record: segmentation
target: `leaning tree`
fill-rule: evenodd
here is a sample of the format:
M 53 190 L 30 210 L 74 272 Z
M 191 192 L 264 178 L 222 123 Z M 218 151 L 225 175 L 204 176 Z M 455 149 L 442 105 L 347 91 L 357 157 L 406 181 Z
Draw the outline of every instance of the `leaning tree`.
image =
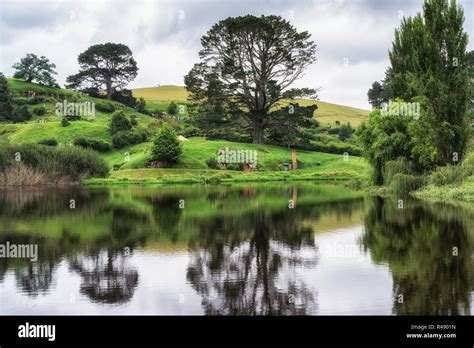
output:
M 78 56 L 78 61 L 80 66 L 80 70 L 77 74 L 67 77 L 67 87 L 75 89 L 82 88 L 92 88 L 105 89 L 107 93 L 107 99 L 111 99 L 114 91 L 122 89 L 137 76 L 138 69 L 137 64 L 132 55 L 130 48 L 123 44 L 107 43 L 92 46 Z
M 190 91 L 192 102 L 202 106 L 201 111 L 218 125 L 225 118 L 233 119 L 235 125 L 247 126 L 253 130 L 253 143 L 263 144 L 264 139 L 264 130 L 271 126 L 273 116 L 281 99 L 291 99 L 308 96 L 315 97 L 316 89 L 289 89 L 291 85 L 302 76 L 306 68 L 316 60 L 315 56 L 316 46 L 307 31 L 299 32 L 289 22 L 278 16 L 265 16 L 257 17 L 248 15 L 223 20 L 215 24 L 201 39 L 202 48 L 199 54 L 201 61 L 195 65 L 185 77 L 186 88 Z M 301 107 L 287 113 L 288 118 L 298 118 Z

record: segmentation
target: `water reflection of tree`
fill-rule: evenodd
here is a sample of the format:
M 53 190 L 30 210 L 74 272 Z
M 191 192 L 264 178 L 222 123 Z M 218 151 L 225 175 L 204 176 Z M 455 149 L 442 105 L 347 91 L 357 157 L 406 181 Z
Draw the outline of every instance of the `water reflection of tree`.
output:
M 372 198 L 365 219 L 365 232 L 361 241 L 365 249 L 369 251 L 375 262 L 388 263 L 393 277 L 394 304 L 392 309 L 395 314 L 443 315 L 470 314 L 470 293 L 474 286 L 472 274 L 473 264 L 471 259 L 472 245 L 468 230 L 472 226 L 466 226 L 467 219 L 463 219 L 463 211 L 449 206 L 429 206 L 416 202 L 408 202 L 405 209 L 397 209 L 397 202 L 389 199 Z M 453 247 L 457 247 L 459 255 L 453 256 Z
M 305 266 L 314 268 L 316 260 L 316 250 L 311 229 L 300 227 L 303 209 L 270 214 L 259 208 L 254 214 L 229 218 L 210 219 L 201 225 L 199 238 L 191 243 L 192 256 L 186 277 L 198 293 L 203 296 L 203 305 L 207 315 L 292 315 L 314 313 L 317 308 L 314 292 L 296 274 L 297 269 Z
M 94 255 L 77 254 L 71 259 L 70 264 L 71 269 L 78 272 L 82 279 L 80 287 L 80 292 L 85 295 L 94 302 L 110 304 L 120 304 L 129 301 L 133 296 L 138 283 L 139 276 L 137 271 L 129 266 L 126 259 L 126 255 L 112 250 L 106 250 Z

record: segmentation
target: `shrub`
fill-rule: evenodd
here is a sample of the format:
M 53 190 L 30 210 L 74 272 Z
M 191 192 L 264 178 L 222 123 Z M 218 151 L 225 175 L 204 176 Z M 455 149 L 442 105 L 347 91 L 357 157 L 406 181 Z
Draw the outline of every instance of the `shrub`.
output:
M 145 113 L 147 112 L 146 107 L 146 103 L 144 99 L 145 98 L 140 97 L 137 102 L 136 106 L 136 110 L 141 113 Z
M 213 169 L 219 169 L 219 164 L 216 158 L 214 157 L 210 157 L 210 158 L 206 160 L 206 164 L 208 168 Z
M 28 109 L 25 105 L 21 105 L 23 106 L 18 106 L 13 108 L 13 111 L 11 117 L 11 121 L 15 123 L 19 122 L 23 122 L 31 119 L 32 116 Z
M 135 107 L 137 103 L 137 99 L 133 96 L 132 91 L 128 89 L 124 89 L 120 91 L 115 91 L 112 95 L 111 99 L 127 106 L 131 107 Z
M 66 127 L 70 125 L 70 123 L 66 117 L 63 117 L 61 121 L 61 125 L 62 127 Z
M 114 134 L 112 138 L 112 144 L 114 148 L 122 148 L 129 145 L 130 144 L 129 139 L 129 132 L 125 131 L 121 131 Z
M 132 115 L 130 121 L 131 125 L 133 126 L 137 126 L 138 124 L 138 120 L 136 116 L 137 115 Z
M 173 163 L 177 161 L 182 152 L 182 148 L 181 143 L 177 140 L 177 136 L 173 128 L 169 124 L 164 124 L 154 141 L 154 145 L 152 151 L 154 161 L 155 160 L 162 161 L 166 163 Z
M 172 115 L 176 115 L 177 113 L 177 106 L 175 102 L 173 100 L 168 106 L 167 110 L 168 114 Z
M 57 140 L 55 139 L 45 139 L 40 141 L 37 143 L 41 145 L 52 146 L 57 146 L 58 144 Z
M 243 169 L 243 164 L 241 163 L 230 163 L 226 164 L 226 170 L 242 171 Z
M 114 104 L 110 102 L 104 101 L 94 101 L 95 105 L 95 109 L 102 112 L 109 113 L 116 111 L 114 110 L 116 109 Z
M 108 143 L 104 141 L 100 140 L 96 140 L 81 138 L 76 138 L 74 141 L 74 145 L 79 146 L 85 148 L 89 148 L 95 150 L 99 152 L 106 152 L 111 150 L 111 145 Z
M 46 109 L 44 106 L 37 106 L 33 108 L 32 113 L 35 115 L 40 116 L 45 114 L 47 110 Z
M 348 124 L 344 125 L 341 126 L 339 130 L 339 139 L 343 141 L 351 137 L 354 131 L 349 122 Z
M 428 183 L 437 186 L 442 186 L 462 182 L 465 178 L 474 174 L 474 171 L 472 167 L 464 164 L 460 165 L 448 165 L 443 167 L 439 167 L 430 174 L 427 178 Z
M 58 183 L 62 178 L 66 177 L 70 180 L 75 181 L 87 176 L 105 177 L 108 173 L 108 167 L 106 162 L 98 156 L 96 152 L 86 149 L 68 146 L 58 147 L 52 147 L 32 145 L 21 145 L 5 144 L 0 147 L 0 168 L 7 169 L 19 164 L 15 160 L 15 153 L 21 154 L 21 165 L 34 170 L 35 173 L 40 173 L 47 178 L 48 183 Z
M 12 104 L 17 106 L 33 104 L 32 102 L 32 98 L 26 97 L 16 97 L 12 98 Z
M 112 116 L 111 124 L 110 126 L 112 134 L 115 134 L 119 132 L 125 131 L 129 131 L 132 127 L 130 122 L 127 118 L 124 112 L 120 110 L 121 111 L 116 111 Z

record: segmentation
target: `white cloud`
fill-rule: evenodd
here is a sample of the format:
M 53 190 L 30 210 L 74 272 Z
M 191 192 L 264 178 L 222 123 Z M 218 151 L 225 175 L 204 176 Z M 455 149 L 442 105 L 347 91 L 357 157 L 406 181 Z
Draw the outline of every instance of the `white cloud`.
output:
M 183 77 L 198 59 L 199 39 L 215 22 L 226 17 L 250 14 L 278 14 L 288 19 L 300 30 L 308 30 L 318 46 L 317 54 L 318 60 L 296 84 L 301 87 L 324 87 L 319 96 L 322 100 L 369 109 L 366 93 L 373 81 L 382 79 L 388 64 L 388 53 L 395 28 L 399 23 L 399 10 L 406 16 L 421 10 L 422 1 L 336 0 L 299 1 L 285 0 L 256 1 L 252 0 L 234 0 L 230 1 L 208 0 L 200 1 L 186 0 L 170 1 L 164 0 L 132 1 L 22 1 L 0 0 L 0 70 L 9 76 L 14 72 L 10 67 L 28 52 L 46 56 L 57 65 L 58 81 L 63 84 L 67 76 L 78 71 L 77 56 L 91 45 L 106 42 L 120 42 L 130 46 L 139 65 L 139 74 L 129 87 L 142 87 L 160 84 L 183 84 Z M 465 28 L 473 38 L 472 10 L 474 1 L 464 0 L 466 19 Z M 348 59 L 349 66 L 343 66 L 344 58 Z

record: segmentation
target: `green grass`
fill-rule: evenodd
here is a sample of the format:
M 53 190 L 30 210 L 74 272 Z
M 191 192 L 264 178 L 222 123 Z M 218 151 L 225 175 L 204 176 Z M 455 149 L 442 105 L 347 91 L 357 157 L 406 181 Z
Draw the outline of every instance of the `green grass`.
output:
M 349 123 L 356 127 L 368 117 L 369 111 L 341 105 L 318 101 L 303 99 L 298 99 L 297 102 L 304 106 L 318 104 L 318 109 L 314 112 L 314 117 L 323 124 L 335 124 L 337 120 L 343 123 Z M 186 101 L 189 94 L 183 86 L 161 86 L 159 87 L 154 87 L 133 89 L 133 95 L 136 97 L 142 97 L 147 101 L 147 106 L 152 110 L 166 111 L 167 106 L 169 101 Z M 289 102 L 282 102 L 281 106 L 287 105 Z

